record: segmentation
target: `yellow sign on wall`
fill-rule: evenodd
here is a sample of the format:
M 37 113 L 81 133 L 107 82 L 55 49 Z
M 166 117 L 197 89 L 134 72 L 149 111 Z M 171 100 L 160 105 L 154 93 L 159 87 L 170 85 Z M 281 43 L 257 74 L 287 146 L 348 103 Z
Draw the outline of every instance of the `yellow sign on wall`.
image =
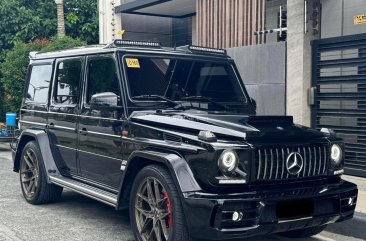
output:
M 119 35 L 123 36 L 123 35 L 125 32 L 125 30 L 119 30 L 119 32 L 118 30 L 116 34 Z
M 366 24 L 366 12 L 365 14 L 359 15 L 354 16 L 354 23 L 355 25 Z

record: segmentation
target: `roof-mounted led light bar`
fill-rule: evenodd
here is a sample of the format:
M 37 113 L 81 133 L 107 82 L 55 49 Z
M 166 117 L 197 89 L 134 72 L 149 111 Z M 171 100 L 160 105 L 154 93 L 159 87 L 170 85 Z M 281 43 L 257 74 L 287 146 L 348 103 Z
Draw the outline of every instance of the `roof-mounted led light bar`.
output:
M 204 52 L 218 54 L 223 55 L 227 55 L 227 51 L 224 49 L 211 48 L 207 47 L 195 46 L 188 46 L 189 50 L 194 51 Z
M 115 40 L 114 43 L 115 46 L 118 47 L 134 46 L 137 47 L 150 47 L 159 48 L 161 47 L 161 43 L 160 42 L 156 42 L 140 41 L 122 40 Z

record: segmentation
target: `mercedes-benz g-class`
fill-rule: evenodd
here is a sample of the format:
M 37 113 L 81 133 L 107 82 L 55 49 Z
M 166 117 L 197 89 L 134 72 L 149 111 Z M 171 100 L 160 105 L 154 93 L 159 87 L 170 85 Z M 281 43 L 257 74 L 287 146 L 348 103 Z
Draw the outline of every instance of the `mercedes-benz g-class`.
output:
M 94 46 L 56 52 L 30 54 L 30 62 L 20 114 L 21 133 L 13 150 L 14 170 L 20 173 L 21 188 L 25 198 L 30 204 L 42 204 L 58 200 L 64 188 L 70 189 L 114 207 L 118 210 L 129 208 L 131 226 L 137 241 L 183 241 L 200 239 L 211 240 L 241 239 L 249 236 L 278 233 L 291 237 L 307 237 L 321 232 L 328 224 L 349 219 L 353 216 L 358 193 L 356 185 L 341 179 L 344 160 L 344 143 L 330 129 L 319 131 L 295 124 L 291 116 L 256 116 L 256 103 L 249 96 L 234 61 L 227 55 L 225 50 L 191 46 L 164 48 L 157 43 L 117 40 L 108 46 Z

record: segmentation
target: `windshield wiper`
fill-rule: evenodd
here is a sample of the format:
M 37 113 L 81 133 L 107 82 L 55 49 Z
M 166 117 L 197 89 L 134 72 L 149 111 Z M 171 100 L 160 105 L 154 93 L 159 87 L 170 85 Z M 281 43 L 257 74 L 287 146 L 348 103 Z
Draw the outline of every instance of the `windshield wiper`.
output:
M 193 100 L 200 101 L 205 101 L 213 104 L 226 110 L 229 110 L 230 108 L 224 104 L 218 102 L 211 99 L 211 98 L 203 96 L 187 96 L 189 97 L 185 97 L 181 98 L 181 100 L 185 100 L 189 101 Z
M 184 108 L 185 110 L 185 107 L 183 106 L 181 106 L 181 104 L 168 98 L 164 96 L 158 95 L 141 95 L 139 96 L 134 96 L 133 99 L 158 99 L 163 100 L 170 104 L 172 107 L 176 107 L 179 106 L 179 108 Z

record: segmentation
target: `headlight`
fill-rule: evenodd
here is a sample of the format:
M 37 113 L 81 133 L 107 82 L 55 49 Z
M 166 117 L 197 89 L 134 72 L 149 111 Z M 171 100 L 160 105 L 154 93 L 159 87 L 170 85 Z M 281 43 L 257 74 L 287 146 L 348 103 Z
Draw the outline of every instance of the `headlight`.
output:
M 331 159 L 336 166 L 339 166 L 341 164 L 342 156 L 342 148 L 337 144 L 333 144 L 331 148 Z
M 237 153 L 233 150 L 225 150 L 221 155 L 218 161 L 218 165 L 223 174 L 231 174 L 235 171 L 238 166 L 239 159 L 238 158 Z

